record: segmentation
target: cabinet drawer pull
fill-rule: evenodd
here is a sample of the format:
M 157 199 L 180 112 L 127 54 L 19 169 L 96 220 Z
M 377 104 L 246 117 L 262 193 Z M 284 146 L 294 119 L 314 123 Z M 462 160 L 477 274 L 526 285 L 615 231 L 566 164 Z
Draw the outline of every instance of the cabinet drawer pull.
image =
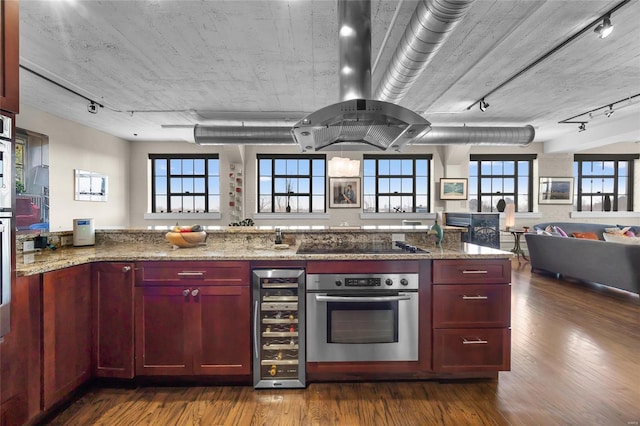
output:
M 180 276 L 202 276 L 206 273 L 205 272 L 199 271 L 186 271 L 182 272 L 178 272 L 177 275 Z
M 486 270 L 463 270 L 462 273 L 465 274 L 486 274 L 489 272 Z
M 184 289 L 183 292 L 183 296 L 187 297 L 187 295 L 188 297 L 190 293 L 190 289 Z
M 463 295 L 462 298 L 464 300 L 487 300 L 488 298 L 488 296 L 480 296 L 482 295 L 471 296 Z
M 131 267 L 129 266 L 126 266 L 122 267 L 122 272 L 126 273 L 127 272 L 131 271 Z
M 196 297 L 199 293 L 199 289 L 195 289 L 191 291 L 191 296 Z
M 488 341 L 479 339 L 479 338 L 475 340 L 468 340 L 465 338 L 462 339 L 462 344 L 465 345 L 484 344 L 488 344 Z

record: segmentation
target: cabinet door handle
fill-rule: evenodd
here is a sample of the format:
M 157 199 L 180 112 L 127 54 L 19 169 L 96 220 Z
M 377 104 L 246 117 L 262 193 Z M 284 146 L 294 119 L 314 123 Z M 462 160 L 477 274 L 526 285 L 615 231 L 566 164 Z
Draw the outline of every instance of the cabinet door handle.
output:
M 462 273 L 465 274 L 486 274 L 489 272 L 486 270 L 463 270 Z
M 488 341 L 477 338 L 476 340 L 468 340 L 465 338 L 462 339 L 462 344 L 465 345 L 484 344 L 488 344 Z
M 125 266 L 122 268 L 122 272 L 124 273 L 128 273 L 127 272 L 131 271 L 131 267 L 129 266 Z
M 482 295 L 471 296 L 463 295 L 462 298 L 464 300 L 487 300 L 488 298 L 488 296 L 480 296 Z
M 180 276 L 203 276 L 205 273 L 201 271 L 184 271 L 182 272 L 178 272 L 177 275 Z
M 199 293 L 199 289 L 195 289 L 191 291 L 191 296 L 196 297 Z
M 187 295 L 188 297 L 190 293 L 190 289 L 184 289 L 183 292 L 183 296 L 187 297 Z

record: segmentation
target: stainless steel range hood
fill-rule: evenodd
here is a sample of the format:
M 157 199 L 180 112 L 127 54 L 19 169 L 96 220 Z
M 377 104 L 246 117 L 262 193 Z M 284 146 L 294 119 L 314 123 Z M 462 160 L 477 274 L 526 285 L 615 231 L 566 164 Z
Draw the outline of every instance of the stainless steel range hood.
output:
M 330 105 L 308 115 L 293 126 L 291 134 L 302 151 L 363 150 L 399 150 L 405 145 L 427 133 L 430 128 L 430 123 L 418 114 L 395 104 L 371 99 L 371 18 L 369 0 L 338 0 L 339 43 L 340 65 L 340 96 L 342 102 Z

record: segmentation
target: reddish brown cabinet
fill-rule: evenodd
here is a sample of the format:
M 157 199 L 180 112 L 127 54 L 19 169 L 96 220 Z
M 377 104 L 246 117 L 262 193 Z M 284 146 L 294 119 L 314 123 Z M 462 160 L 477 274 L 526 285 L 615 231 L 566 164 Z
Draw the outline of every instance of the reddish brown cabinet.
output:
M 41 345 L 41 314 L 40 275 L 17 278 L 12 292 L 11 311 L 11 332 L 6 335 L 3 342 L 0 346 L 0 372 L 2 380 L 0 380 L 0 426 L 23 425 L 40 413 Z
M 510 369 L 510 286 L 511 264 L 509 259 L 458 259 L 454 260 L 433 260 L 433 288 L 432 292 L 433 314 L 433 368 L 436 373 L 495 372 Z
M 249 262 L 146 262 L 138 264 L 135 294 L 136 360 L 136 375 L 250 375 L 251 359 L 251 312 Z
M 47 410 L 91 377 L 91 354 L 92 346 L 91 323 L 92 319 L 91 288 L 91 264 L 85 264 L 43 274 L 42 296 L 43 304 L 42 320 L 43 346 L 43 369 L 42 373 L 43 397 L 43 408 Z
M 134 378 L 134 263 L 112 263 L 97 263 L 92 265 L 93 337 L 93 355 L 94 375 L 98 377 L 121 378 Z
M 19 111 L 19 4 L 18 0 L 0 0 L 0 106 L 0 110 L 16 113 L 16 115 Z

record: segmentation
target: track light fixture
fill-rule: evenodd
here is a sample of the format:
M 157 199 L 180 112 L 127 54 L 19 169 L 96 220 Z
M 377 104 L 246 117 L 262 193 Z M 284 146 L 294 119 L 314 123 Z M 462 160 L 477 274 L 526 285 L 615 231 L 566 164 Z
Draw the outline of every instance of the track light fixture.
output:
M 579 126 L 579 132 L 582 132 L 586 130 L 586 122 L 581 122 Z
M 482 98 L 479 103 L 479 107 L 482 112 L 485 112 L 486 110 L 490 105 L 487 102 L 486 103 L 484 98 Z
M 600 38 L 605 38 L 610 35 L 614 28 L 610 21 L 610 14 L 608 14 L 603 17 L 603 20 L 601 24 L 597 26 L 594 30 L 594 32 L 598 33 Z
M 609 110 L 605 111 L 605 114 L 607 118 L 611 117 L 615 111 L 613 109 L 613 104 L 609 105 Z
M 98 110 L 98 103 L 97 105 L 94 101 L 90 101 L 90 102 L 87 107 L 88 112 L 92 114 L 97 114 Z

